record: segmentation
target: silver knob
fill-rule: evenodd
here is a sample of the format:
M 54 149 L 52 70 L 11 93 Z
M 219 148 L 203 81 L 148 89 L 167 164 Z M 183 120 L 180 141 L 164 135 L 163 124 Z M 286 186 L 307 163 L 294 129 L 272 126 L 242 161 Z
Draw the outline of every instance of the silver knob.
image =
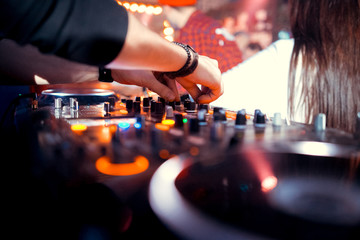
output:
M 315 131 L 325 131 L 326 129 L 326 115 L 322 113 L 321 113 L 317 115 L 315 119 L 314 126 Z

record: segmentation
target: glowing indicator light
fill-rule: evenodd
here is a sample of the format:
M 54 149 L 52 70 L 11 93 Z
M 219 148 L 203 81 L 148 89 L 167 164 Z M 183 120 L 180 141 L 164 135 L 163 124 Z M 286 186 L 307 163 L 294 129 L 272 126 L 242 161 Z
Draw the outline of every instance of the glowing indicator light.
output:
M 71 126 L 71 130 L 75 132 L 82 132 L 86 130 L 87 128 L 87 126 L 83 124 L 75 124 Z
M 266 177 L 266 178 L 262 180 L 261 185 L 263 193 L 264 192 L 268 192 L 275 188 L 277 185 L 278 180 L 277 179 L 275 176 L 270 176 Z
M 236 113 L 228 111 L 225 113 L 225 114 L 227 118 L 229 118 L 235 120 L 236 118 Z
M 143 156 L 137 156 L 134 158 L 134 162 L 130 163 L 112 163 L 109 157 L 107 156 L 103 156 L 96 160 L 95 166 L 98 171 L 104 174 L 114 176 L 127 176 L 137 174 L 143 172 L 148 168 L 149 164 L 149 163 L 148 159 Z
M 188 121 L 188 119 L 184 118 L 183 121 L 183 123 L 187 123 Z
M 126 130 L 130 128 L 130 124 L 126 122 L 120 122 L 118 125 L 118 127 L 122 130 Z
M 110 124 L 109 129 L 111 133 L 115 133 L 117 129 L 116 125 L 111 125 Z
M 159 130 L 166 131 L 167 131 L 171 128 L 167 125 L 161 124 L 162 123 L 157 123 L 156 125 L 155 123 L 155 128 Z
M 128 114 L 128 112 L 129 111 L 123 109 L 119 110 L 120 115 L 121 114 L 125 114 L 124 115 Z
M 134 127 L 137 129 L 140 129 L 142 126 L 142 124 L 140 123 L 134 123 Z
M 170 126 L 174 126 L 175 122 L 175 120 L 169 119 L 164 119 L 166 120 L 162 120 L 162 124 L 165 125 Z

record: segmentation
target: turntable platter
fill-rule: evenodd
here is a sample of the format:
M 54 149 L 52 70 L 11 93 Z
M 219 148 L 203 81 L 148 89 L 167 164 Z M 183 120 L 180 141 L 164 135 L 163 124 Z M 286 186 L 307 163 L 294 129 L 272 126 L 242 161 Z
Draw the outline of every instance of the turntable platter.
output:
M 238 151 L 215 156 L 216 160 L 198 157 L 181 156 L 170 160 L 158 169 L 154 176 L 150 186 L 150 202 L 157 215 L 172 229 L 184 238 L 207 239 L 233 239 L 291 239 L 295 236 L 300 239 L 357 239 L 360 235 L 358 231 L 360 224 L 360 195 L 359 174 L 354 166 L 356 159 L 335 156 L 307 155 L 290 152 L 267 152 L 254 149 L 248 150 Z
M 80 88 L 76 88 L 74 89 L 49 89 L 42 91 L 42 95 L 48 95 L 58 97 L 81 96 L 88 96 L 101 97 L 115 95 L 114 91 L 102 89 L 92 89 Z

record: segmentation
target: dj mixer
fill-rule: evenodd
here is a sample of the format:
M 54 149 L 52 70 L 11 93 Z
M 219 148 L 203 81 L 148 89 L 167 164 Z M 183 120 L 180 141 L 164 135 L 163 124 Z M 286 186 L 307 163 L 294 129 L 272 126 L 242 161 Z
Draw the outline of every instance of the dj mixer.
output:
M 320 113 L 312 126 L 290 122 L 278 114 L 270 116 L 258 109 L 253 112 L 246 112 L 245 107 L 236 111 L 194 102 L 185 94 L 179 102 L 167 102 L 159 97 L 122 97 L 109 90 L 89 89 L 47 89 L 37 96 L 19 98 L 12 116 L 13 125 L 4 131 L 3 151 L 11 154 L 4 160 L 6 183 L 3 192 L 5 197 L 8 223 L 14 238 L 24 235 L 50 239 L 129 239 L 151 238 L 156 239 L 360 239 L 360 207 L 359 136 L 326 127 L 326 116 Z

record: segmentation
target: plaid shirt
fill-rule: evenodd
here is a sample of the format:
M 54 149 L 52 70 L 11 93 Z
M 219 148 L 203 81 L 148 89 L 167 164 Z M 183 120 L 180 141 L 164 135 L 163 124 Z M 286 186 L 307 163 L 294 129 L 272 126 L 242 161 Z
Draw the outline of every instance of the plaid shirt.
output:
M 195 11 L 190 17 L 187 22 L 185 26 L 180 30 L 178 35 L 176 41 L 192 46 L 199 54 L 204 55 L 217 60 L 221 71 L 223 73 L 242 62 L 242 54 L 235 41 L 231 41 L 227 39 L 220 33 L 216 33 L 216 29 L 220 29 L 218 31 L 222 28 L 221 24 L 215 20 L 207 16 L 199 11 Z

